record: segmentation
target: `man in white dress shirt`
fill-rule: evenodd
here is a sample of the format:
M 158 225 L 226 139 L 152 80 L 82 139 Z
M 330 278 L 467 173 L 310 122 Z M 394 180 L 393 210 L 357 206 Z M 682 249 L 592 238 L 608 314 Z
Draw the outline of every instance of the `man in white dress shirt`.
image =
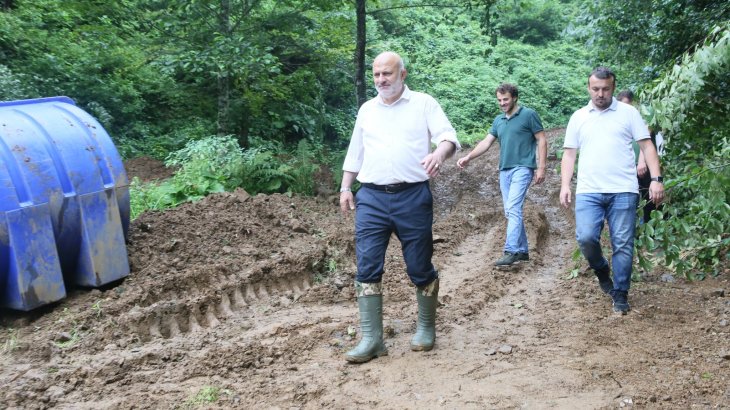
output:
M 346 361 L 360 363 L 388 354 L 383 339 L 382 304 L 382 277 L 384 270 L 385 253 L 392 233 L 396 234 L 401 243 L 408 276 L 416 287 L 418 306 L 417 330 L 411 341 L 411 349 L 415 351 L 429 351 L 434 347 L 436 310 L 439 282 L 438 273 L 432 263 L 433 244 L 432 240 L 433 202 L 428 180 L 437 176 L 444 161 L 460 148 L 455 131 L 437 101 L 427 94 L 411 91 L 404 83 L 407 73 L 402 58 L 394 52 L 384 52 L 375 58 L 372 68 L 374 82 L 379 95 L 364 103 L 359 111 L 343 167 L 340 204 L 343 215 L 355 210 L 357 273 L 355 280 L 356 295 L 360 314 L 361 340 L 355 348 L 346 353 Z M 362 184 L 356 199 L 350 190 L 356 179 Z M 436 146 L 432 153 L 431 144 Z

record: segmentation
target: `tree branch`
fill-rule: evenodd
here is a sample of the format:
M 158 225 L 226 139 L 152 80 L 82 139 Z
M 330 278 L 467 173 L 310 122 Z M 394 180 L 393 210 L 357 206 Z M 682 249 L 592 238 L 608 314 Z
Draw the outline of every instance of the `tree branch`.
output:
M 693 174 L 687 175 L 681 178 L 675 179 L 674 181 L 676 184 L 672 187 L 668 190 L 674 189 L 680 187 L 684 183 L 690 180 L 713 170 L 720 169 L 730 166 L 730 163 L 723 163 L 725 164 L 714 165 L 716 166 L 705 167 L 704 169 Z

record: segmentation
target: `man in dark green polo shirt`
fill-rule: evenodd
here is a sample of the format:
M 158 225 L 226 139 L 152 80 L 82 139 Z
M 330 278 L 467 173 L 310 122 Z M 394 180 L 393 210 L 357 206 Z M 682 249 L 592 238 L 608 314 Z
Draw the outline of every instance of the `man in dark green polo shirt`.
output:
M 540 118 L 534 110 L 518 105 L 518 89 L 514 84 L 502 83 L 495 91 L 502 114 L 496 117 L 488 134 L 469 154 L 458 160 L 457 165 L 463 170 L 471 160 L 487 152 L 495 140 L 499 140 L 500 150 L 500 185 L 505 215 L 508 220 L 504 250 L 504 255 L 494 264 L 500 268 L 529 260 L 529 248 L 522 213 L 524 199 L 531 182 L 538 184 L 544 181 L 547 152 L 547 142 Z

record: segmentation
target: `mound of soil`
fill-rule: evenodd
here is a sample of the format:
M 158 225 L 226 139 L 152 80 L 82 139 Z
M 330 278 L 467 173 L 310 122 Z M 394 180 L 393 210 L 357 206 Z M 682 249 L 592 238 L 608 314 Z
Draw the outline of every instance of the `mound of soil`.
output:
M 163 162 L 147 156 L 143 156 L 124 161 L 124 166 L 130 180 L 134 177 L 138 177 L 140 181 L 145 182 L 157 181 L 166 179 L 174 175 L 176 170 L 165 166 Z
M 358 342 L 358 312 L 353 290 L 354 264 L 353 217 L 341 215 L 332 194 L 315 198 L 281 195 L 249 195 L 242 191 L 216 195 L 163 212 L 147 212 L 132 223 L 127 246 L 132 272 L 127 279 L 98 290 L 75 289 L 60 303 L 29 313 L 3 311 L 1 334 L 0 402 L 4 408 L 443 408 L 722 408 L 730 405 L 730 306 L 728 274 L 698 282 L 671 279 L 658 270 L 633 285 L 630 297 L 633 310 L 625 317 L 613 316 L 609 300 L 589 273 L 565 279 L 577 263 L 570 257 L 575 249 L 573 215 L 558 205 L 559 177 L 552 168 L 545 183 L 530 188 L 525 208 L 531 261 L 513 270 L 498 270 L 491 265 L 502 253 L 505 224 L 498 185 L 496 149 L 459 171 L 452 159 L 431 186 L 435 199 L 435 262 L 442 276 L 436 347 L 430 352 L 410 352 L 409 341 L 415 328 L 416 306 L 414 289 L 406 277 L 398 240 L 393 237 L 386 256 L 384 318 L 389 355 L 361 365 L 346 365 L 342 355 Z

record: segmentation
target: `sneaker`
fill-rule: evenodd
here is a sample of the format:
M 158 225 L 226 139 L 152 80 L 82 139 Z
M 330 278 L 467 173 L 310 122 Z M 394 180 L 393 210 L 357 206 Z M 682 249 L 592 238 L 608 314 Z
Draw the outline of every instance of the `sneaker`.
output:
M 598 278 L 599 286 L 605 294 L 610 294 L 614 287 L 614 285 L 610 276 L 610 271 L 607 267 L 607 269 L 603 271 L 594 271 L 597 278 Z
M 521 263 L 522 262 L 528 262 L 529 260 L 529 253 L 518 252 L 517 255 L 517 261 Z
M 627 299 L 628 293 L 629 292 L 613 290 L 611 294 L 613 301 L 613 312 L 621 315 L 625 315 L 630 310 L 630 306 Z
M 610 278 L 606 281 L 601 281 L 599 278 L 599 286 L 603 292 L 604 293 L 610 296 L 610 292 L 614 289 L 614 285 L 611 279 Z
M 496 261 L 494 265 L 498 267 L 505 267 L 513 265 L 517 262 L 518 262 L 519 258 L 518 254 L 516 253 L 505 252 L 503 256 L 498 260 Z

